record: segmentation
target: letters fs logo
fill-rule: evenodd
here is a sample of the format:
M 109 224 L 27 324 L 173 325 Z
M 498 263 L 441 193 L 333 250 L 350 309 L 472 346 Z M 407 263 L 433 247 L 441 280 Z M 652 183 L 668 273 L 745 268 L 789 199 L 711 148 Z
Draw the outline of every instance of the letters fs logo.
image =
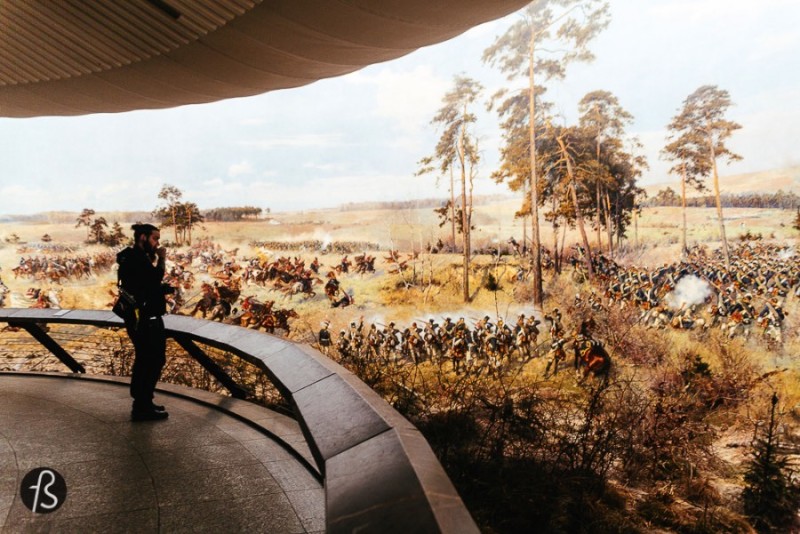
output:
M 21 488 L 21 497 L 24 504 L 34 513 L 49 513 L 58 509 L 66 499 L 67 490 L 64 478 L 54 469 L 46 467 L 42 467 L 33 470 L 26 474 L 22 481 Z

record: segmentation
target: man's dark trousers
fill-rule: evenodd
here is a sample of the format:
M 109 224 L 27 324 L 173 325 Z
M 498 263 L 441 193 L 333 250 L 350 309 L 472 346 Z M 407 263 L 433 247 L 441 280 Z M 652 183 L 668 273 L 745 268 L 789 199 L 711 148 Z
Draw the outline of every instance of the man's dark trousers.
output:
M 130 393 L 133 399 L 134 410 L 150 410 L 153 404 L 154 391 L 166 361 L 166 336 L 162 317 L 140 319 L 137 329 L 128 328 L 128 333 L 134 345 L 135 355 L 131 378 Z

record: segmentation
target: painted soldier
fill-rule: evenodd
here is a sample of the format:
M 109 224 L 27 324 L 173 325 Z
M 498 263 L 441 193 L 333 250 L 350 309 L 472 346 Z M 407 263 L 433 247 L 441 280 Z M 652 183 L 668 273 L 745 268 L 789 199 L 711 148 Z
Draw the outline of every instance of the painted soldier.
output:
M 331 335 L 329 329 L 330 322 L 326 320 L 322 323 L 322 327 L 318 334 L 318 341 L 320 349 L 323 354 L 327 355 L 329 351 L 332 344 Z
M 337 349 L 339 353 L 341 358 L 349 358 L 351 355 L 351 347 L 349 339 L 346 332 L 343 328 L 339 334 L 337 341 Z

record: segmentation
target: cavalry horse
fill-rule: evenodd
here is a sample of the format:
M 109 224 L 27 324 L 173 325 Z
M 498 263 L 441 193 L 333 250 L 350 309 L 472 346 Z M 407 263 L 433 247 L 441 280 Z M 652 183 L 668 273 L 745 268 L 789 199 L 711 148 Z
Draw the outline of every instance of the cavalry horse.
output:
M 202 296 L 189 315 L 193 316 L 200 311 L 204 320 L 210 312 L 214 318 L 220 319 L 230 314 L 233 305 L 239 297 L 241 292 L 241 278 L 237 278 L 231 280 L 227 285 L 220 285 L 216 283 L 213 285 L 203 282 L 202 287 Z
M 593 341 L 581 345 L 576 341 L 574 346 L 575 360 L 574 366 L 577 372 L 579 372 L 579 366 L 583 367 L 582 377 L 580 379 L 581 383 L 590 374 L 595 378 L 600 377 L 604 382 L 607 378 L 611 367 L 611 361 L 610 357 L 602 345 Z
M 325 284 L 324 289 L 326 295 L 331 302 L 334 302 L 338 298 L 340 291 L 340 284 L 338 280 L 333 276 L 333 272 L 328 274 L 329 281 Z
M 293 309 L 279 309 L 266 314 L 259 326 L 264 328 L 267 333 L 274 334 L 276 329 L 282 329 L 286 331 L 286 335 L 289 335 L 290 331 L 290 326 L 287 319 L 296 318 L 299 316 Z
M 202 314 L 202 317 L 205 319 L 209 311 L 216 305 L 218 298 L 215 288 L 210 284 L 203 282 L 202 287 L 202 295 L 189 315 L 194 317 L 199 310 Z
M 262 303 L 252 296 L 248 296 L 242 301 L 241 306 L 243 313 L 237 318 L 241 327 L 249 327 L 252 325 L 257 328 L 260 324 L 265 316 L 270 313 L 274 305 L 274 301 L 269 301 Z
M 582 322 L 573 340 L 574 366 L 576 373 L 580 374 L 579 366 L 583 367 L 582 377 L 579 378 L 579 382 L 583 382 L 590 373 L 595 378 L 600 377 L 604 383 L 607 378 L 611 367 L 611 361 L 610 357 L 602 344 L 591 337 L 590 330 L 596 325 L 591 318 Z
M 305 277 L 296 281 L 289 286 L 281 289 L 284 294 L 284 298 L 291 300 L 294 295 L 301 294 L 307 298 L 312 298 L 317 294 L 313 289 L 313 283 L 320 279 L 306 278 Z

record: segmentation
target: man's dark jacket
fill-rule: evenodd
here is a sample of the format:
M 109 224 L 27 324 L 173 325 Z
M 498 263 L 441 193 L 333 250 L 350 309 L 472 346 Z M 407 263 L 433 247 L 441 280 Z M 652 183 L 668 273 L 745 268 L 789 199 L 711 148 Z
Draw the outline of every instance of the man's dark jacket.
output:
M 136 247 L 128 247 L 117 254 L 117 262 L 119 266 L 119 278 L 124 289 L 133 295 L 140 310 L 140 316 L 144 318 L 160 316 L 166 314 L 166 303 L 162 286 L 162 282 L 165 272 L 164 267 L 154 266 L 143 249 Z

